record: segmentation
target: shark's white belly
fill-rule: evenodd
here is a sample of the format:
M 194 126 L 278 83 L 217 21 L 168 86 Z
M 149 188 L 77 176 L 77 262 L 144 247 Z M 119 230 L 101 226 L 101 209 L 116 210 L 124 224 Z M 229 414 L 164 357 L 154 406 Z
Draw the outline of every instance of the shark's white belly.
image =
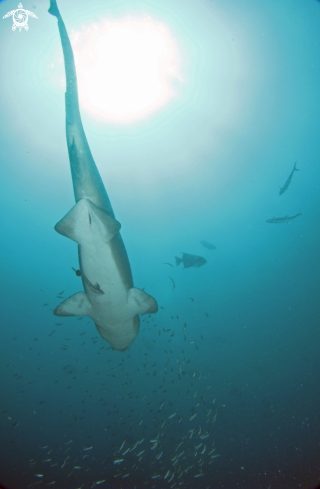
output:
M 83 277 L 83 283 L 85 291 L 90 301 L 95 312 L 95 317 L 92 318 L 98 323 L 107 322 L 112 324 L 124 320 L 126 315 L 126 307 L 129 287 L 126 287 L 121 279 L 121 275 L 113 257 L 112 248 L 110 243 L 106 244 L 100 243 L 102 245 L 98 247 L 93 242 L 93 246 L 89 247 L 80 246 L 79 252 L 80 260 L 80 268 L 83 276 L 93 284 L 93 288 L 91 288 Z M 98 291 L 95 289 L 96 283 Z
M 111 344 L 114 349 L 125 350 L 130 346 L 138 334 L 140 321 L 139 314 L 156 312 L 158 308 L 156 300 L 141 290 L 133 287 L 130 268 L 126 253 L 119 233 L 120 225 L 116 220 L 109 216 L 87 199 L 81 199 L 62 220 L 58 222 L 55 228 L 58 232 L 76 241 L 79 245 L 80 268 L 85 292 L 78 292 L 64 301 L 53 311 L 58 316 L 85 315 L 93 319 L 101 336 Z
M 79 250 L 81 269 L 82 274 L 94 287 L 89 286 L 87 281 L 83 278 L 83 283 L 86 294 L 92 306 L 92 313 L 90 317 L 93 319 L 101 336 L 111 344 L 115 349 L 124 350 L 130 346 L 138 334 L 140 321 L 138 316 L 133 317 L 128 302 L 128 293 L 130 289 L 124 282 L 117 264 L 114 258 L 113 249 L 113 240 L 109 243 L 99 243 L 98 248 L 94 242 L 90 247 L 80 246 Z M 93 288 L 98 285 L 98 291 Z

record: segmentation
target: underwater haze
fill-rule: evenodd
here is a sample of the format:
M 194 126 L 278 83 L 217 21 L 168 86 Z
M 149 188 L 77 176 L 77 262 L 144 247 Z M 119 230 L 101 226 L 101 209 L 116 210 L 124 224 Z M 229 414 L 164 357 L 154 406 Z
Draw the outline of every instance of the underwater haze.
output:
M 142 113 L 118 119 L 92 112 L 79 78 L 81 116 L 86 136 L 118 221 L 131 266 L 134 285 L 153 296 L 159 305 L 158 313 L 140 316 L 140 332 L 128 350 L 116 351 L 99 334 L 93 321 L 87 316 L 57 317 L 52 312 L 61 302 L 82 289 L 77 244 L 56 232 L 54 227 L 75 205 L 65 131 L 65 97 L 64 64 L 56 18 L 48 13 L 49 1 L 0 0 L 0 80 L 1 202 L 0 485 L 9 489 L 48 487 L 63 489 L 115 488 L 194 489 L 314 489 L 320 482 L 320 300 L 320 205 L 319 128 L 320 98 L 320 3 L 315 0 L 109 0 L 57 0 L 74 48 L 79 38 L 104 20 L 152 19 L 172 41 L 172 76 L 167 79 L 166 98 Z M 21 19 L 18 9 L 29 12 L 28 29 L 16 27 Z M 109 84 L 101 76 L 101 102 Z M 78 51 L 75 60 L 80 72 L 85 72 Z M 99 292 L 99 283 L 89 286 Z

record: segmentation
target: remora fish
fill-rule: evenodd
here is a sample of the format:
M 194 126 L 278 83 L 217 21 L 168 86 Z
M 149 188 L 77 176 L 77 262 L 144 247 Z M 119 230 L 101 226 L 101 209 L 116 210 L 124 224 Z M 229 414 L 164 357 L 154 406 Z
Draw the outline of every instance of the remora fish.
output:
M 266 222 L 271 223 L 289 223 L 294 219 L 303 214 L 300 213 L 300 212 L 295 215 L 291 216 L 288 216 L 277 218 L 268 219 Z
M 64 218 L 56 224 L 55 231 L 77 242 L 79 246 L 79 259 L 82 282 L 85 292 L 78 292 L 61 303 L 53 312 L 58 316 L 88 316 L 93 320 L 102 338 L 109 342 L 113 349 L 124 351 L 130 346 L 138 334 L 140 322 L 139 314 L 155 313 L 159 308 L 155 299 L 140 289 L 134 288 L 131 270 L 127 254 L 119 231 L 121 226 L 116 219 L 105 188 L 91 153 L 82 124 L 79 108 L 76 73 L 73 52 L 66 28 L 58 8 L 56 0 L 51 0 L 49 13 L 57 18 L 65 63 L 66 81 L 65 103 L 66 107 L 66 135 L 76 204 Z
M 195 267 L 199 268 L 200 267 L 207 263 L 206 259 L 200 256 L 188 254 L 182 252 L 182 259 L 178 257 L 175 257 L 177 267 L 181 263 L 183 263 L 184 267 L 184 268 Z
M 288 187 L 291 182 L 293 175 L 295 171 L 301 171 L 295 167 L 297 162 L 295 162 L 293 169 L 288 177 L 285 182 L 283 186 L 284 187 L 278 187 L 280 188 L 279 195 L 282 195 Z
M 201 245 L 206 248 L 210 250 L 212 250 L 216 249 L 216 246 L 204 240 L 200 240 Z

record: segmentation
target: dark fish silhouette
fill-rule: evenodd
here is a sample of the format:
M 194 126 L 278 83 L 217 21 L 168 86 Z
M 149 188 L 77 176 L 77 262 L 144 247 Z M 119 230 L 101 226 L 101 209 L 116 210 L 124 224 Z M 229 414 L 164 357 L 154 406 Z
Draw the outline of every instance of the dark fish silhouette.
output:
M 287 216 L 283 217 L 269 219 L 265 222 L 270 223 L 289 223 L 294 219 L 303 214 L 300 213 L 300 212 L 295 215 L 291 216 Z
M 295 162 L 293 169 L 288 177 L 285 182 L 283 186 L 284 187 L 280 187 L 279 195 L 282 195 L 288 187 L 291 182 L 293 175 L 295 171 L 301 171 L 295 167 L 297 162 Z
M 201 245 L 206 248 L 210 250 L 216 249 L 216 246 L 204 240 L 200 240 Z
M 169 276 L 169 277 L 172 282 L 173 286 L 173 289 L 174 291 L 176 287 L 175 284 L 174 280 Z
M 182 252 L 182 258 L 176 257 L 175 256 L 176 264 L 178 267 L 180 263 L 183 263 L 184 267 L 185 268 L 196 267 L 198 268 L 202 266 L 207 263 L 206 259 L 200 256 L 188 254 Z

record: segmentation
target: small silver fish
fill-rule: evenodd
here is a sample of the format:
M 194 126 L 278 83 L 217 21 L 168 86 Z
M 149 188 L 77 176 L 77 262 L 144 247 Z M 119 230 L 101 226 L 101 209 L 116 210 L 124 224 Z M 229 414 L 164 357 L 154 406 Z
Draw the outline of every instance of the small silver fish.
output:
M 122 449 L 125 443 L 125 440 L 124 440 L 120 448 L 117 453 L 119 453 Z
M 122 462 L 124 459 L 117 459 L 113 461 L 114 464 L 118 464 Z
M 173 287 L 173 292 L 176 288 L 175 283 L 173 279 L 171 279 L 173 278 L 169 276 L 170 280 L 172 281 Z

